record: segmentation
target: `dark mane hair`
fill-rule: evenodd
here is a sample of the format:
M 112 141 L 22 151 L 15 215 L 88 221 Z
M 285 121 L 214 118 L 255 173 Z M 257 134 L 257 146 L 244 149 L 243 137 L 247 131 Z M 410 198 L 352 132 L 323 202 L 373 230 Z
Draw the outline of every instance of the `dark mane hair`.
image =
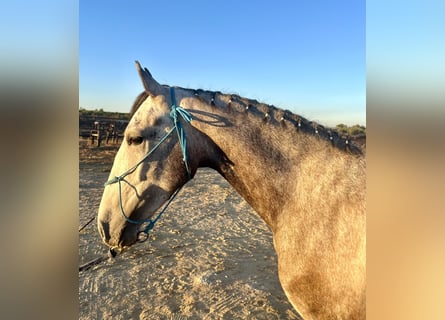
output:
M 130 118 L 132 118 L 135 113 L 142 104 L 146 99 L 148 96 L 147 92 L 145 91 L 143 91 L 137 96 L 130 111 Z
M 261 103 L 256 100 L 244 98 L 236 94 L 225 94 L 218 91 L 210 91 L 199 89 L 192 89 L 176 87 L 181 90 L 187 91 L 211 106 L 234 109 L 240 112 L 247 112 L 261 118 L 264 122 L 268 122 L 277 125 L 286 126 L 288 122 L 294 127 L 296 131 L 316 136 L 331 143 L 335 147 L 350 153 L 360 155 L 364 155 L 366 148 L 366 134 L 350 135 L 339 132 L 337 129 L 326 127 L 303 117 L 295 114 L 288 110 L 284 110 L 271 105 Z M 131 118 L 148 96 L 145 91 L 138 95 L 131 109 L 130 115 Z

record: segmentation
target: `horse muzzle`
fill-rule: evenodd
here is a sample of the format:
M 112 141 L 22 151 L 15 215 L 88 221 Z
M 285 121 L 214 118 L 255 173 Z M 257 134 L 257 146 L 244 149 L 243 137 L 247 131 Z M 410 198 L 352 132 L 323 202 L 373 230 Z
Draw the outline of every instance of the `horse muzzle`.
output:
M 108 246 L 112 248 L 117 248 L 122 249 L 130 246 L 137 242 L 138 238 L 138 226 L 130 224 L 125 223 L 124 225 L 115 226 L 108 222 L 99 220 L 98 225 L 98 230 L 103 242 Z

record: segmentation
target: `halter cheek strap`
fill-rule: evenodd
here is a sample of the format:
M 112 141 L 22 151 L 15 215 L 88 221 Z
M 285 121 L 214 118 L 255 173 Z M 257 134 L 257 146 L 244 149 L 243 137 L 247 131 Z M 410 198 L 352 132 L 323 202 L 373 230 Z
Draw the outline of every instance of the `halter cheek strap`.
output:
M 174 127 L 176 130 L 178 138 L 181 148 L 183 156 L 183 160 L 185 165 L 189 181 L 191 178 L 191 172 L 188 165 L 188 161 L 186 145 L 186 135 L 181 123 L 179 120 L 180 115 L 186 122 L 190 123 L 192 119 L 191 114 L 183 108 L 176 105 L 176 100 L 174 91 L 174 87 L 170 87 L 171 101 L 172 105 L 171 106 L 170 118 L 171 117 L 174 123 Z
M 173 121 L 174 127 L 166 134 L 160 140 L 145 156 L 132 167 L 120 175 L 111 179 L 104 184 L 104 187 L 118 182 L 119 204 L 121 212 L 126 221 L 133 224 L 142 224 L 147 223 L 146 228 L 138 233 L 138 241 L 142 242 L 148 239 L 148 234 L 176 196 L 182 188 L 182 186 L 177 189 L 171 196 L 163 208 L 155 219 L 136 220 L 130 219 L 123 209 L 123 204 L 121 184 L 125 177 L 135 171 L 139 165 L 149 158 L 152 153 L 175 131 L 176 131 L 183 156 L 183 160 L 186 168 L 188 179 L 191 180 L 191 172 L 188 163 L 186 139 L 186 135 L 181 122 L 180 117 L 186 122 L 190 122 L 192 118 L 191 114 L 181 107 L 177 106 L 175 97 L 174 88 L 170 86 L 171 102 L 171 106 L 170 117 Z

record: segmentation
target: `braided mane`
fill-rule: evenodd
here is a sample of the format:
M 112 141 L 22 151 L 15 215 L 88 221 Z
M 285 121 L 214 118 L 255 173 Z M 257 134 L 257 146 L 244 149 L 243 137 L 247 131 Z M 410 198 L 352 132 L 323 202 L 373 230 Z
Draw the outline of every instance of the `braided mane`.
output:
M 288 110 L 284 110 L 271 105 L 258 102 L 257 100 L 244 98 L 236 94 L 225 94 L 218 91 L 199 90 L 177 87 L 177 89 L 184 90 L 210 105 L 216 107 L 227 109 L 231 108 L 240 112 L 248 112 L 273 125 L 280 125 L 284 127 L 290 124 L 299 132 L 316 136 L 331 143 L 336 148 L 354 154 L 360 155 L 364 154 L 366 147 L 366 134 L 352 136 L 340 133 L 337 129 L 326 127 L 303 117 L 295 114 Z M 130 116 L 132 117 L 136 111 L 149 95 L 145 91 L 138 95 L 131 109 Z

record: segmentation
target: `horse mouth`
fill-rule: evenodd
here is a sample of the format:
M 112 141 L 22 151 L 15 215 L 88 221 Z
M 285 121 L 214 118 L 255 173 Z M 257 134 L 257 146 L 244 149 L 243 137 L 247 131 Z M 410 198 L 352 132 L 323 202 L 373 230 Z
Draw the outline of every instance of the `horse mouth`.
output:
M 113 245 L 104 241 L 107 246 L 109 247 L 109 251 L 108 253 L 109 257 L 113 258 L 118 254 L 120 254 L 125 251 L 133 245 L 137 243 L 142 243 L 146 241 L 148 239 L 149 235 L 143 230 L 141 230 L 137 232 L 136 236 L 136 240 L 129 242 L 125 242 L 121 237 L 121 239 L 116 247 L 116 245 Z
M 108 222 L 100 221 L 99 226 L 99 232 L 103 242 L 111 249 L 117 251 L 121 251 L 131 246 L 137 242 L 139 229 L 137 225 L 128 225 L 124 226 L 121 230 L 117 229 L 113 229 Z
M 119 250 L 122 250 L 120 251 L 127 249 L 137 242 L 137 238 L 136 240 L 129 242 L 119 241 L 118 246 L 114 248 L 119 248 Z
M 139 231 L 137 227 L 133 225 L 128 225 L 123 228 L 118 240 L 117 247 L 121 249 L 122 250 L 128 248 L 137 242 L 138 238 L 138 235 Z

